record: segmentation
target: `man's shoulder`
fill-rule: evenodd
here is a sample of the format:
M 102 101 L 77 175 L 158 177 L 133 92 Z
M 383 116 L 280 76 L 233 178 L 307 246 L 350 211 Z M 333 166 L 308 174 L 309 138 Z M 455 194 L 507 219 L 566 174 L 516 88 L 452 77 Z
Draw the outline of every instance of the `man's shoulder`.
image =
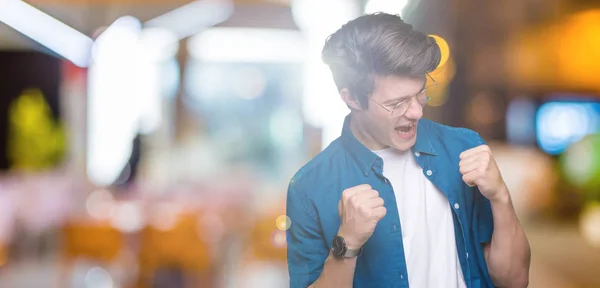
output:
M 429 137 L 433 137 L 432 140 L 447 148 L 456 148 L 462 151 L 468 149 L 485 144 L 485 142 L 477 132 L 467 128 L 461 127 L 455 127 L 446 125 L 427 119 L 421 119 L 419 122 L 425 129 Z
M 316 183 L 321 183 L 326 180 L 331 178 L 329 173 L 336 169 L 334 169 L 345 157 L 344 152 L 340 138 L 338 138 L 331 143 L 327 147 L 299 169 L 293 176 L 290 183 L 295 186 L 306 187 L 306 185 L 310 185 Z

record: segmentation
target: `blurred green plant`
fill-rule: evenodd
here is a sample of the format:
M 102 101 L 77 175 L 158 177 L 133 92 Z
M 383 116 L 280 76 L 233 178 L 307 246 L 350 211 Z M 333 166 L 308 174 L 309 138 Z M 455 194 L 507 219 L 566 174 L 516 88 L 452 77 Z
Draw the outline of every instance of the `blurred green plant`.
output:
M 600 134 L 593 134 L 585 137 L 575 143 L 568 148 L 565 153 L 560 156 L 559 160 L 561 171 L 568 182 L 578 188 L 584 195 L 584 200 L 589 201 L 600 201 Z
M 8 157 L 11 162 L 11 170 L 30 171 L 37 171 L 50 168 L 58 164 L 63 159 L 65 152 L 65 132 L 61 122 L 54 120 L 50 108 L 44 98 L 42 93 L 39 89 L 31 88 L 23 91 L 23 93 L 12 102 L 9 109 Z

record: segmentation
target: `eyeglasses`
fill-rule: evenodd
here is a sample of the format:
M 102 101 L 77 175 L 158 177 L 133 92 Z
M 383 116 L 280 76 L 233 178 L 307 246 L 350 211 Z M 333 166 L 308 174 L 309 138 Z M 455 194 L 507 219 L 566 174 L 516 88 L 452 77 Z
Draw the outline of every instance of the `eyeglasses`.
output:
M 429 82 L 418 94 L 404 98 L 398 103 L 392 106 L 387 107 L 384 105 L 374 100 L 370 97 L 368 98 L 390 113 L 393 118 L 401 117 L 409 110 L 413 102 L 413 98 L 417 100 L 421 106 L 424 106 L 431 98 L 426 95 L 427 90 L 437 88 L 437 82 L 428 74 L 426 74 L 427 78 L 432 82 L 426 81 Z

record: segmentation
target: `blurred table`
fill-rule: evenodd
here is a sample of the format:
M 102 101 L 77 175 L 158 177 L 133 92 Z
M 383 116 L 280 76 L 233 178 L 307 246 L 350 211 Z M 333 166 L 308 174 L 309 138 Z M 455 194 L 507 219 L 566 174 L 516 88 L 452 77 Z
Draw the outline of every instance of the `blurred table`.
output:
M 578 223 L 574 222 L 569 223 L 537 222 L 524 225 L 532 250 L 532 257 L 530 283 L 530 288 L 585 288 L 600 287 L 600 249 L 594 248 L 584 241 L 579 231 Z

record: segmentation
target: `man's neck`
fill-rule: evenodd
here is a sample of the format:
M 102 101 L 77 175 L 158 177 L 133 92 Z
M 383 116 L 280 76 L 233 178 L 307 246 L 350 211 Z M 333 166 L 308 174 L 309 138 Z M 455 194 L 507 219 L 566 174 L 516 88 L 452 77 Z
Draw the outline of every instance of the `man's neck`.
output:
M 380 150 L 389 147 L 380 143 L 373 138 L 366 130 L 360 121 L 357 121 L 353 116 L 350 121 L 350 128 L 355 138 L 365 146 L 372 151 L 376 150 Z

